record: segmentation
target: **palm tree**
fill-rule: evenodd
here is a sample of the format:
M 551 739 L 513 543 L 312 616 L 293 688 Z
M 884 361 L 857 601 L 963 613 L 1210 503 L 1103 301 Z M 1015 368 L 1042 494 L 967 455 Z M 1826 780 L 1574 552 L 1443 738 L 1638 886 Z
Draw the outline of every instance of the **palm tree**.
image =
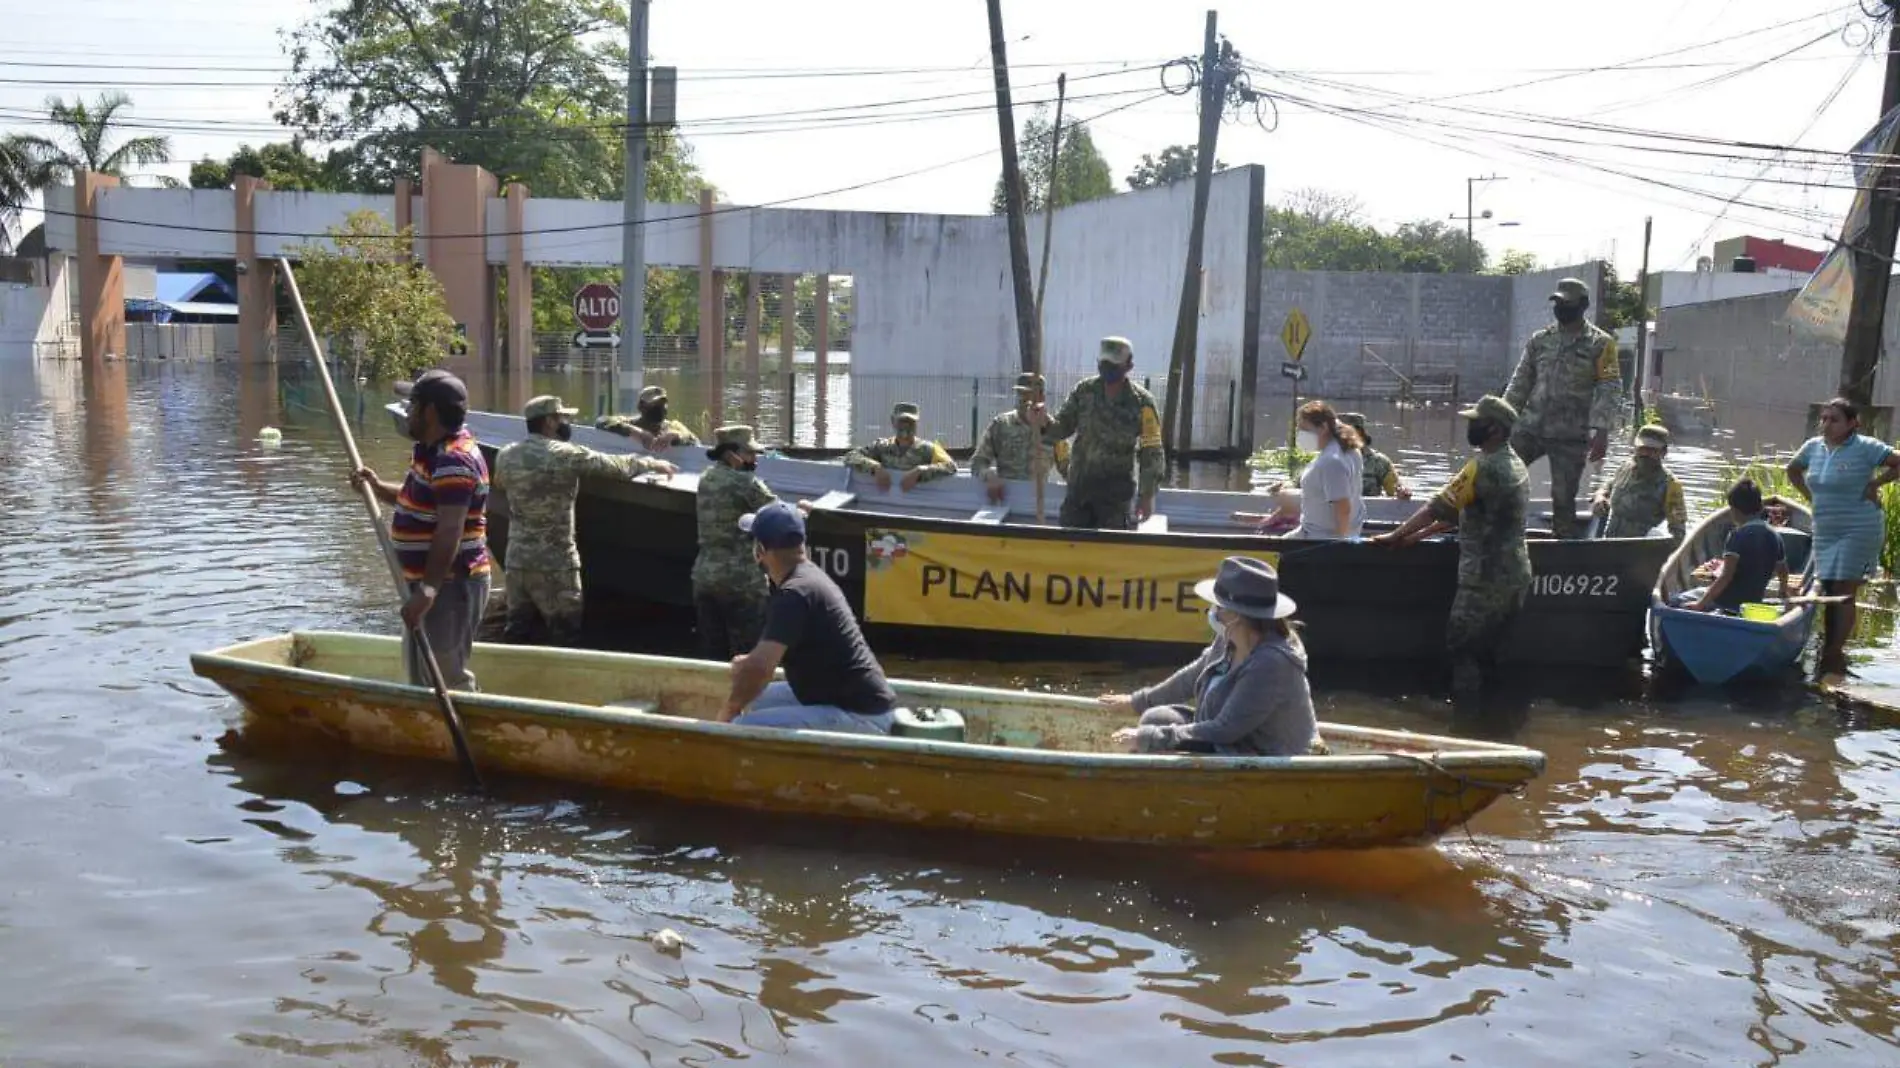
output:
M 126 178 L 128 167 L 171 162 L 170 138 L 154 135 L 131 137 L 114 146 L 110 143 L 118 114 L 132 104 L 129 96 L 119 91 L 103 92 L 90 107 L 82 98 L 69 104 L 56 95 L 48 99 L 49 121 L 60 130 L 60 140 L 36 135 L 19 135 L 15 139 L 34 160 L 31 184 L 37 188 L 71 181 L 73 172 L 82 169 Z M 156 176 L 161 185 L 176 185 L 177 181 L 166 176 Z
M 12 252 L 13 231 L 21 210 L 34 189 L 38 168 L 32 149 L 23 143 L 17 135 L 0 138 L 0 256 Z

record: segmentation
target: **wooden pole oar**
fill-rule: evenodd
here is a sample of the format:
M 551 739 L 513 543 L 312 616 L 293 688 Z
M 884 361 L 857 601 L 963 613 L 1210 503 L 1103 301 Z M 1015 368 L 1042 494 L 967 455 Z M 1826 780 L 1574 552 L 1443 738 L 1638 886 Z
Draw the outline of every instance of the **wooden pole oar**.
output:
M 290 264 L 286 258 L 280 256 L 277 261 L 295 309 L 304 340 L 313 353 L 334 422 L 347 452 L 352 474 L 364 466 L 343 408 L 330 376 L 322 347 L 311 323 Z M 440 711 L 460 761 L 477 790 L 485 790 L 485 784 L 475 762 L 462 724 L 425 631 L 419 626 L 412 631 Z M 409 596 L 409 584 L 405 578 L 373 487 L 364 482 L 359 490 L 397 589 L 399 601 L 406 601 Z

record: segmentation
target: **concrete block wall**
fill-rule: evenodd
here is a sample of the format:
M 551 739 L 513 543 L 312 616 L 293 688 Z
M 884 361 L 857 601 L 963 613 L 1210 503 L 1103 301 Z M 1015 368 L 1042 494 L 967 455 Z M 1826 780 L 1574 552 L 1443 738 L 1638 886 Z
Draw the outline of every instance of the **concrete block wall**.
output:
M 1706 395 L 1720 403 L 1782 412 L 1805 412 L 1810 402 L 1823 401 L 1837 393 L 1841 362 L 1841 346 L 1812 338 L 1794 329 L 1785 319 L 1793 294 L 1782 292 L 1662 309 L 1658 319 L 1653 362 L 1662 391 Z M 1890 293 L 1881 346 L 1888 355 L 1900 351 L 1900 292 Z M 1875 403 L 1892 406 L 1900 396 L 1900 374 L 1884 366 L 1876 378 Z

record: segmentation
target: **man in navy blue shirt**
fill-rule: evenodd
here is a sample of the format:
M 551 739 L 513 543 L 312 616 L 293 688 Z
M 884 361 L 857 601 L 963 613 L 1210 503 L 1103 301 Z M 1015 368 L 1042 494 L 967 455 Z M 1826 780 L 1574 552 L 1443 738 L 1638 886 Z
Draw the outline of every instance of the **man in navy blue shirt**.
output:
M 721 719 L 741 725 L 883 734 L 890 732 L 897 699 L 863 636 L 841 589 L 806 557 L 804 520 L 796 509 L 782 502 L 775 502 L 740 518 L 738 527 L 752 537 L 755 553 L 773 588 L 761 637 L 752 651 L 732 661 L 732 687 Z M 783 665 L 786 681 L 771 682 L 774 671 Z
M 1786 601 L 1790 595 L 1785 549 L 1780 536 L 1766 521 L 1762 493 L 1751 479 L 1742 479 L 1731 488 L 1726 498 L 1738 525 L 1726 539 L 1720 573 L 1707 589 L 1689 591 L 1678 598 L 1681 607 L 1696 611 L 1718 611 L 1739 615 L 1743 604 L 1760 601 L 1771 577 L 1778 577 L 1782 601 Z

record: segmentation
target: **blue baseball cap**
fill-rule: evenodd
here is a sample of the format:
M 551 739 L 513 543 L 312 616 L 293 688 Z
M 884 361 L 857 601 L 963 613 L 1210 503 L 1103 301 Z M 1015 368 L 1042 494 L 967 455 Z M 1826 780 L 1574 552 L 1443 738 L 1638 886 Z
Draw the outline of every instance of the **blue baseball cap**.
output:
M 739 530 L 751 535 L 764 549 L 775 550 L 796 547 L 805 544 L 805 523 L 797 509 L 781 501 L 773 503 L 741 517 L 738 522 Z

